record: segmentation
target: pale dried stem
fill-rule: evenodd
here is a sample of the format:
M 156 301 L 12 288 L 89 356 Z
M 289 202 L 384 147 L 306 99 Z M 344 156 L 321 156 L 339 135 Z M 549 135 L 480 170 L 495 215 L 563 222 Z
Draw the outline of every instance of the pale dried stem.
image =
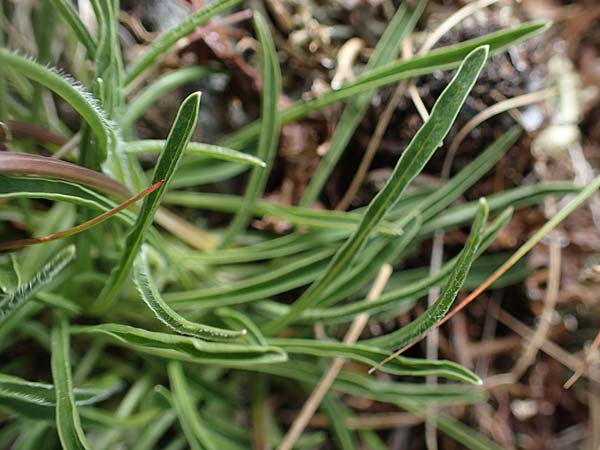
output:
M 336 357 L 311 394 L 303 406 L 301 411 L 284 437 L 277 450 L 291 450 L 298 439 L 312 418 L 335 379 L 345 363 L 344 359 L 340 357 Z M 381 265 L 381 267 L 373 285 L 367 296 L 367 301 L 374 301 L 380 296 L 392 272 L 392 267 L 388 264 Z M 353 321 L 349 329 L 344 338 L 343 342 L 348 345 L 354 344 L 358 339 L 368 321 L 369 317 L 368 313 L 364 313 L 357 316 Z
M 519 379 L 532 364 L 550 329 L 551 321 L 559 295 L 559 290 L 561 274 L 561 249 L 559 240 L 555 238 L 550 241 L 549 248 L 550 252 L 549 259 L 549 272 L 544 307 L 540 316 L 539 323 L 531 340 L 529 340 L 529 344 L 520 356 L 512 371 L 515 379 Z

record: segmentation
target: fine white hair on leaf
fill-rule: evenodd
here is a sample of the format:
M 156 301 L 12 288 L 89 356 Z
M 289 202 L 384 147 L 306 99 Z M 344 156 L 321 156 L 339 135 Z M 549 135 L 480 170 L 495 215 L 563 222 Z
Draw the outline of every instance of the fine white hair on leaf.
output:
M 37 292 L 56 278 L 69 263 L 71 262 L 75 255 L 75 245 L 70 245 L 62 250 L 53 258 L 44 265 L 34 276 L 31 280 L 19 286 L 10 294 L 0 301 L 0 322 L 4 319 L 9 312 L 27 300 Z

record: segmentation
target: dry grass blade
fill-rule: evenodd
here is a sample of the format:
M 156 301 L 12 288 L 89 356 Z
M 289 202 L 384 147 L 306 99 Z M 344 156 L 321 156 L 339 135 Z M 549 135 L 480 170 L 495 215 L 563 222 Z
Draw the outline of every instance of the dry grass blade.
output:
M 323 376 L 315 389 L 304 404 L 302 410 L 294 421 L 291 427 L 283 439 L 277 450 L 291 450 L 302 433 L 310 421 L 333 382 L 342 368 L 345 362 L 344 358 L 338 357 L 334 359 L 327 371 Z M 378 298 L 383 290 L 392 272 L 392 267 L 386 264 L 381 267 L 373 286 L 367 297 L 367 301 L 372 301 Z M 369 317 L 367 313 L 363 313 L 355 318 L 350 328 L 344 338 L 344 343 L 349 344 L 354 344 L 358 339 L 362 331 L 366 325 Z
M 567 381 L 564 385 L 564 389 L 569 389 L 581 376 L 588 366 L 589 361 L 600 346 L 600 333 L 599 331 L 587 352 L 583 362 L 572 376 Z

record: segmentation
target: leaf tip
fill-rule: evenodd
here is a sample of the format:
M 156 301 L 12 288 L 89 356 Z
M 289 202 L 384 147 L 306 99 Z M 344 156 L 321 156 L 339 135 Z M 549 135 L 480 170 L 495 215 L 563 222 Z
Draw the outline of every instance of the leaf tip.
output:
M 485 197 L 481 197 L 480 199 L 479 197 L 479 207 L 483 209 L 485 211 L 486 215 L 489 213 L 489 205 L 486 198 Z

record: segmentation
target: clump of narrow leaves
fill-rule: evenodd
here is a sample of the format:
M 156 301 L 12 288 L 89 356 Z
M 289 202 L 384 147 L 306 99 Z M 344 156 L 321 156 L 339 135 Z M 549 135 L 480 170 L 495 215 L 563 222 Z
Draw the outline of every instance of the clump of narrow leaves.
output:
M 482 255 L 516 208 L 538 203 L 547 196 L 574 192 L 572 185 L 548 184 L 512 189 L 475 202 L 455 203 L 519 139 L 519 129 L 511 129 L 486 147 L 468 166 L 439 188 L 407 189 L 445 139 L 488 58 L 543 31 L 547 24 L 534 22 L 437 49 L 421 56 L 397 60 L 403 39 L 413 30 L 427 2 L 401 6 L 384 32 L 364 71 L 352 81 L 311 101 L 299 101 L 280 111 L 281 75 L 274 41 L 261 14 L 253 13 L 263 83 L 260 118 L 214 144 L 192 142 L 202 102 L 198 92 L 183 100 L 166 140 L 137 140 L 133 124 L 154 101 L 182 84 L 213 74 L 208 68 L 182 66 L 157 79 L 142 77 L 158 67 L 175 43 L 215 16 L 236 6 L 240 0 L 216 0 L 158 37 L 136 60 L 126 65 L 120 51 L 115 2 L 91 1 L 98 25 L 96 36 L 88 30 L 69 0 L 44 0 L 56 13 L 46 19 L 67 30 L 68 45 L 82 49 L 86 62 L 81 82 L 16 49 L 0 48 L 0 120 L 6 124 L 12 119 L 66 134 L 77 149 L 59 160 L 34 154 L 38 147 L 15 137 L 0 154 L 1 219 L 21 224 L 33 238 L 69 229 L 107 211 L 115 211 L 107 221 L 55 241 L 10 251 L 0 255 L 0 447 L 7 442 L 17 448 L 114 449 L 190 448 L 195 449 L 248 449 L 258 437 L 277 447 L 286 426 L 265 401 L 276 392 L 283 400 L 308 394 L 319 381 L 327 361 L 339 356 L 356 363 L 341 370 L 322 406 L 343 449 L 357 449 L 359 440 L 384 448 L 376 433 L 356 434 L 343 425 L 351 413 L 340 396 L 357 396 L 390 404 L 419 415 L 429 405 L 469 404 L 485 399 L 478 375 L 453 362 L 399 357 L 382 367 L 387 377 L 369 376 L 366 370 L 436 325 L 447 313 L 461 289 L 470 288 L 491 272 L 489 258 Z M 366 207 L 347 212 L 311 209 L 379 87 L 437 71 L 456 69 L 454 77 L 439 97 L 429 117 L 407 146 L 383 188 Z M 348 102 L 332 141 L 299 206 L 281 205 L 261 199 L 277 152 L 280 127 L 340 101 Z M 470 233 L 463 250 L 433 275 L 395 272 L 381 297 L 368 303 L 363 299 L 382 264 L 398 265 L 436 231 L 470 225 Z M 403 328 L 346 345 L 340 339 L 349 322 L 364 312 L 376 321 L 408 310 L 435 285 L 441 287 L 441 295 L 429 309 Z M 490 440 L 440 412 L 434 416 L 439 429 L 470 449 L 497 448 Z M 167 210 L 166 206 L 233 213 L 229 227 L 204 230 Z M 34 100 L 41 90 L 48 90 L 72 107 L 82 120 L 75 133 L 46 111 L 44 103 Z M 202 192 L 202 184 L 223 180 L 249 170 L 245 191 L 238 196 Z M 287 221 L 295 230 L 283 237 L 251 230 L 250 219 L 267 215 Z M 320 448 L 328 436 L 309 430 L 297 441 L 297 448 Z M 152 184 L 156 187 L 138 204 L 120 211 L 116 206 Z M 138 156 L 150 153 L 159 154 L 154 169 L 145 173 Z M 517 267 L 498 283 L 521 279 L 525 270 Z M 331 339 L 316 339 L 313 326 L 322 324 Z M 421 383 L 428 374 L 442 378 L 440 384 Z M 41 354 L 50 370 L 45 373 L 36 370 Z M 293 293 L 292 302 L 281 301 L 283 293 Z M 15 352 L 24 344 L 37 350 Z M 49 152 L 59 150 L 43 142 Z

